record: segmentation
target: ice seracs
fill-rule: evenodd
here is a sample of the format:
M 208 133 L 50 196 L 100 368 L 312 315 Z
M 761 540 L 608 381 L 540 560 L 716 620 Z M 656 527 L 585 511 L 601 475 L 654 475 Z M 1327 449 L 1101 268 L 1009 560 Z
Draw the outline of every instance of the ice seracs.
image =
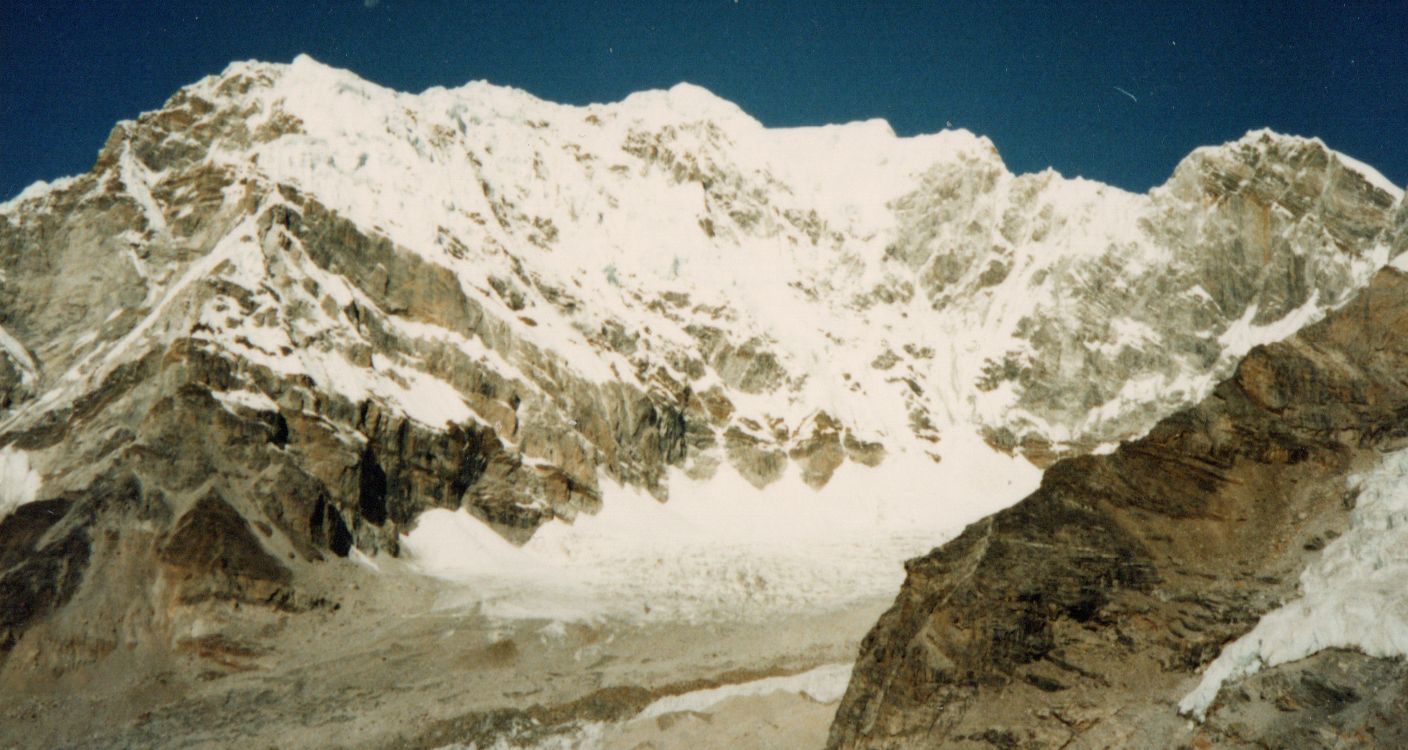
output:
M 1408 450 L 1385 455 L 1381 465 L 1351 482 L 1357 498 L 1348 531 L 1325 546 L 1320 555 L 1301 575 L 1301 596 L 1264 616 L 1252 630 L 1223 648 L 1218 657 L 1205 668 L 1200 684 L 1179 703 L 1179 711 L 1200 720 L 1205 717 L 1223 686 L 1267 668 L 1302 659 L 1325 649 L 1354 649 L 1375 657 L 1408 657 L 1408 542 Z
M 465 585 L 464 594 L 448 594 L 440 603 L 447 608 L 470 606 L 491 617 L 584 621 L 615 618 L 673 621 L 762 618 L 804 611 L 826 611 L 889 594 L 902 580 L 901 560 L 926 552 L 968 524 L 1036 489 L 1040 474 L 1029 462 L 996 452 L 974 436 L 958 433 L 944 443 L 945 459 L 937 464 L 925 456 L 895 455 L 879 468 L 844 464 L 819 491 L 807 485 L 794 465 L 776 482 L 759 490 L 726 464 L 707 480 L 692 479 L 678 471 L 670 477 L 671 500 L 663 504 L 636 489 L 605 481 L 602 511 L 567 524 L 546 525 L 522 546 L 511 545 L 464 510 L 435 509 L 423 513 L 401 543 L 413 565 L 422 572 Z

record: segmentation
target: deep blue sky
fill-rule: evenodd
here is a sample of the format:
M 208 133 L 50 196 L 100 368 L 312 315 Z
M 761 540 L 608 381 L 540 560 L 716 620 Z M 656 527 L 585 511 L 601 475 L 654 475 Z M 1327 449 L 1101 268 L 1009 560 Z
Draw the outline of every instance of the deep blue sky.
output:
M 969 3 L 925 2 L 785 3 L 760 0 L 632 3 L 542 2 L 445 3 L 386 0 L 128 2 L 119 0 L 23 3 L 15 0 L 0 8 L 0 199 L 34 180 L 86 171 L 114 122 L 157 107 L 178 88 L 241 58 L 286 61 L 301 52 L 396 89 L 415 91 L 477 79 L 512 85 L 551 100 L 575 103 L 616 100 L 633 91 L 688 81 L 710 88 L 770 125 L 813 124 L 884 116 L 902 134 L 934 131 L 951 123 L 991 137 L 1013 170 L 1055 169 L 1141 190 L 1163 181 L 1180 158 L 1197 145 L 1226 141 L 1259 126 L 1315 137 L 1376 167 L 1399 186 L 1408 181 L 1408 2 L 1350 3 Z

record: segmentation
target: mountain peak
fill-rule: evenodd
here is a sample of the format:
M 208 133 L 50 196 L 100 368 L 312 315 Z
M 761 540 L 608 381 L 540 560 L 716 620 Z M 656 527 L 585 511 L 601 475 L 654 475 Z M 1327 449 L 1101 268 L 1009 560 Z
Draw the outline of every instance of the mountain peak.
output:
M 1247 132 L 1238 139 L 1216 146 L 1203 147 L 1195 150 L 1184 162 L 1208 161 L 1219 162 L 1231 160 L 1246 165 L 1301 163 L 1312 164 L 1332 159 L 1341 167 L 1350 171 L 1370 187 L 1385 194 L 1390 202 L 1397 202 L 1405 196 L 1403 188 L 1394 184 L 1374 168 L 1331 148 L 1319 138 L 1282 133 L 1268 128 L 1259 128 Z
M 761 124 L 735 104 L 698 85 L 681 81 L 668 89 L 655 89 L 632 93 L 616 104 L 596 105 L 601 107 L 617 109 L 634 117 L 649 121 L 707 121 L 749 128 L 762 128 Z

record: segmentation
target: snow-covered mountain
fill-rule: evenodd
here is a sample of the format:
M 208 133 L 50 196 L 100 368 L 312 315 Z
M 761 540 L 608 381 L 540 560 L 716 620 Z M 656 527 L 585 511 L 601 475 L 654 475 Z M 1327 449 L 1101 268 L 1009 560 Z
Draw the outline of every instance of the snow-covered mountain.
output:
M 30 189 L 3 207 L 11 247 L 79 208 L 106 209 L 123 230 L 91 238 L 111 265 L 103 281 L 142 299 L 93 300 L 89 316 L 113 316 L 109 330 L 76 345 L 33 312 L 7 305 L 11 401 L 10 428 L 79 396 L 112 368 L 178 336 L 281 376 L 308 375 L 317 389 L 359 401 L 370 398 L 430 429 L 452 422 L 485 424 L 514 440 L 513 397 L 551 415 L 575 439 L 548 448 L 523 434 L 522 454 L 555 463 L 576 452 L 570 471 L 603 463 L 611 473 L 666 493 L 655 468 L 612 453 L 598 419 L 578 419 L 559 392 L 602 387 L 646 393 L 698 418 L 679 458 L 700 475 L 727 459 L 762 487 L 782 470 L 781 452 L 806 450 L 836 425 L 853 457 L 919 450 L 941 457 L 946 432 L 976 428 L 1003 447 L 1091 447 L 1136 434 L 1173 405 L 1195 400 L 1252 344 L 1281 337 L 1333 307 L 1387 261 L 1386 215 L 1403 193 L 1371 170 L 1312 141 L 1262 132 L 1190 155 L 1167 184 L 1143 196 L 1052 173 L 1012 176 L 988 140 L 960 131 L 898 139 L 882 120 L 818 128 L 766 129 L 734 106 L 690 85 L 635 95 L 618 104 L 567 108 L 486 84 L 400 95 L 302 57 L 291 65 L 239 64 L 182 91 L 160 111 L 118 126 L 91 175 Z M 486 396 L 480 384 L 455 383 L 429 350 L 445 350 L 512 397 Z M 810 483 L 823 484 L 843 452 L 811 453 L 804 462 Z M 17 298 L 36 271 L 21 263 L 7 270 L 7 298 Z M 359 235 L 341 248 L 307 247 L 316 231 Z M 354 260 L 360 242 L 379 246 Z M 216 279 L 236 286 L 210 293 Z
M 712 528 L 701 556 L 746 525 L 765 541 L 797 532 L 797 518 L 822 507 L 810 544 L 859 524 L 871 535 L 915 537 L 895 561 L 1034 487 L 1036 473 L 1000 453 L 1019 452 L 1042 466 L 1058 455 L 1105 449 L 1205 393 L 1251 345 L 1285 336 L 1342 302 L 1389 259 L 1390 211 L 1403 194 L 1372 170 L 1313 141 L 1263 131 L 1189 155 L 1166 184 L 1143 196 L 1049 172 L 1013 176 L 988 140 L 960 130 L 899 139 L 884 122 L 769 130 L 731 104 L 689 84 L 611 104 L 570 108 L 483 83 L 402 95 L 301 56 L 290 65 L 240 63 L 180 91 L 160 110 L 117 125 L 90 174 L 32 187 L 0 208 L 2 438 L 11 464 L 43 476 L 49 494 L 80 487 L 129 465 L 147 438 L 135 426 L 176 389 L 198 384 L 229 416 L 275 425 L 281 470 L 307 478 L 297 522 L 273 520 L 288 544 L 395 552 L 423 510 L 463 508 L 518 545 L 545 523 L 600 511 L 603 490 L 697 497 L 674 507 L 689 519 L 599 521 L 609 542 L 561 542 L 620 548 L 622 536 L 670 537 L 669 524 Z M 418 547 L 430 569 L 482 567 L 485 559 L 441 554 L 460 542 Z M 269 471 L 245 466 L 237 473 L 267 483 Z M 746 503 L 730 515 L 719 495 Z M 164 387 L 148 381 L 179 368 Z M 204 483 L 203 469 L 177 485 Z
M 1404 193 L 1373 170 L 1315 141 L 1262 131 L 1190 154 L 1165 184 L 1143 195 L 1053 173 L 1012 175 L 989 140 L 960 130 L 901 139 L 883 121 L 772 130 L 707 91 L 685 84 L 603 105 L 568 107 L 488 84 L 398 94 L 302 56 L 290 64 L 240 63 L 180 91 L 159 110 L 117 126 L 88 174 L 33 186 L 0 207 L 0 596 L 0 647 L 27 670 L 100 663 L 115 648 L 154 649 L 195 639 L 264 637 L 285 613 L 329 612 L 359 577 L 416 570 L 466 582 L 462 601 L 496 617 L 704 619 L 833 607 L 894 591 L 903 561 L 1037 488 L 1039 468 L 1061 456 L 1108 451 L 1208 393 L 1254 345 L 1283 338 L 1345 303 L 1405 247 Z
M 1158 417 L 1203 395 L 1251 345 L 1284 337 L 1340 303 L 1389 259 L 1390 211 L 1403 194 L 1372 170 L 1313 141 L 1263 131 L 1189 155 L 1167 184 L 1143 196 L 1053 173 L 1011 175 L 989 141 L 960 130 L 899 139 L 884 122 L 771 130 L 704 90 L 684 84 L 606 105 L 567 107 L 482 83 L 401 95 L 303 57 L 288 66 L 245 62 L 182 90 L 160 110 L 117 126 L 90 174 L 32 188 L 2 206 L 3 420 L 8 463 L 44 477 L 50 493 L 80 487 L 127 464 L 142 435 L 98 438 L 98 430 L 128 430 L 165 391 L 118 414 L 110 407 L 176 362 L 228 413 L 276 424 L 290 466 L 328 494 L 324 538 L 338 551 L 395 549 L 424 509 L 463 507 L 517 544 L 546 522 L 600 510 L 603 481 L 665 498 L 675 491 L 736 497 L 754 488 L 807 501 L 803 485 L 820 490 L 847 464 L 845 496 L 890 482 L 969 489 L 977 476 L 1007 473 L 1015 500 L 1035 479 L 988 450 L 1018 451 L 1043 466 L 1055 454 L 1090 451 L 1139 434 Z M 791 506 L 772 522 L 794 524 Z

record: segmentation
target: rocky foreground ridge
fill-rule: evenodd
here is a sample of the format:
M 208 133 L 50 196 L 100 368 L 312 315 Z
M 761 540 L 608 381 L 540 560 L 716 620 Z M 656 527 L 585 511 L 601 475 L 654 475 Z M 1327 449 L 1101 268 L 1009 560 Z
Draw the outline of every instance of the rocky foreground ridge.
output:
M 1146 435 L 1110 454 L 1063 460 L 1046 471 L 1038 493 L 974 525 L 953 541 L 907 565 L 908 577 L 896 602 L 865 639 L 849 690 L 832 727 L 830 748 L 1032 747 L 1399 747 L 1408 742 L 1408 668 L 1383 641 L 1402 628 L 1401 602 L 1359 595 L 1369 620 L 1356 619 L 1350 609 L 1328 610 L 1294 628 L 1328 634 L 1284 663 L 1274 657 L 1279 636 L 1262 629 L 1245 677 L 1211 685 L 1206 706 L 1188 698 L 1223 650 L 1253 629 L 1262 616 L 1301 596 L 1301 575 L 1354 526 L 1359 486 L 1350 475 L 1371 474 L 1408 445 L 1408 274 L 1389 268 L 1343 309 L 1286 341 L 1255 348 L 1202 403 L 1163 420 Z M 1356 537 L 1339 557 L 1393 570 L 1398 557 Z M 1360 584 L 1351 565 L 1328 585 L 1349 588 Z M 1370 524 L 1386 535 L 1400 523 L 1391 515 Z M 1401 473 L 1386 478 L 1388 488 L 1402 487 Z
M 427 509 L 464 508 L 511 542 L 600 510 L 605 482 L 669 499 L 671 476 L 703 482 L 728 471 L 763 489 L 790 475 L 820 489 L 843 465 L 880 471 L 899 454 L 942 463 L 955 435 L 978 433 L 994 448 L 1045 463 L 1139 435 L 1159 417 L 1206 394 L 1254 344 L 1278 339 L 1348 301 L 1401 247 L 1402 191 L 1318 141 L 1261 132 L 1189 155 L 1166 184 L 1143 196 L 1056 174 L 1011 175 L 989 141 L 961 131 L 900 139 L 882 122 L 770 131 L 730 104 L 690 85 L 636 95 L 616 104 L 569 108 L 482 83 L 408 96 L 299 57 L 291 66 L 243 62 L 180 91 L 159 110 L 116 126 L 90 173 L 30 188 L 0 208 L 0 685 L 151 664 L 185 653 L 216 675 L 248 668 L 245 645 L 301 614 L 335 612 L 342 589 L 367 571 L 340 558 L 399 554 L 403 536 Z

